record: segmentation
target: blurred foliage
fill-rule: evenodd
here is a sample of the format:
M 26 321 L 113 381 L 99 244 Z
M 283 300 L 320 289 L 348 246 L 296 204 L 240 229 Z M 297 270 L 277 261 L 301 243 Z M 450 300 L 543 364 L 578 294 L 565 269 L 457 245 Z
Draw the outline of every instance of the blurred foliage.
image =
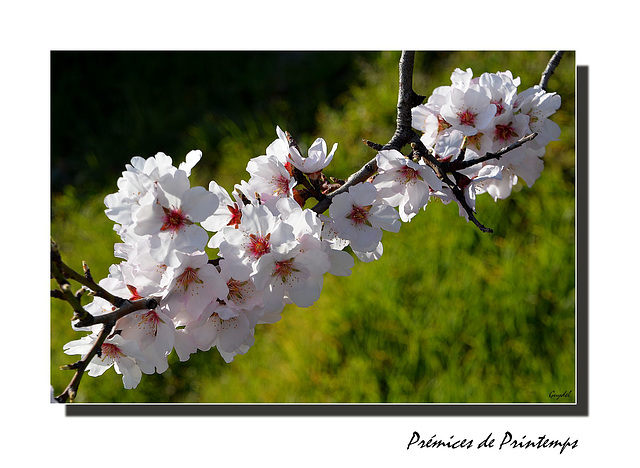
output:
M 383 258 L 371 264 L 357 263 L 350 278 L 327 277 L 321 299 L 310 308 L 287 307 L 279 324 L 257 327 L 253 349 L 226 365 L 216 351 L 195 354 L 184 364 L 172 353 L 169 370 L 162 375 L 144 375 L 137 390 L 123 390 L 121 379 L 112 369 L 99 378 L 83 377 L 78 402 L 551 402 L 549 392 L 575 391 L 575 236 L 574 53 L 566 53 L 548 86 L 562 96 L 562 108 L 552 117 L 562 128 L 561 140 L 548 145 L 543 174 L 531 189 L 520 182 L 510 198 L 495 202 L 485 194 L 477 200 L 478 219 L 496 232 L 486 235 L 459 216 L 455 204 L 432 203 L 397 234 L 385 233 Z M 261 154 L 275 137 L 275 125 L 292 132 L 304 147 L 320 136 L 339 145 L 330 174 L 344 178 L 376 154 L 360 142 L 363 138 L 385 144 L 394 132 L 399 53 L 228 53 L 209 54 L 53 53 L 52 60 L 52 176 L 53 185 L 52 234 L 68 264 L 78 267 L 86 259 L 96 279 L 107 275 L 117 237 L 103 211 L 103 196 L 116 190 L 115 181 L 132 155 L 149 156 L 160 150 L 172 155 L 177 164 L 191 148 L 203 149 L 204 158 L 194 171 L 193 184 L 206 185 L 213 178 L 228 189 L 247 175 L 244 171 L 248 159 Z M 437 86 L 450 84 L 450 75 L 454 68 L 472 68 L 475 75 L 509 69 L 522 79 L 521 89 L 537 84 L 552 52 L 417 52 L 413 89 L 426 96 Z M 64 389 L 72 375 L 57 368 L 77 358 L 63 354 L 61 345 L 80 336 L 69 327 L 71 312 L 65 303 L 52 300 L 51 379 L 56 395 Z

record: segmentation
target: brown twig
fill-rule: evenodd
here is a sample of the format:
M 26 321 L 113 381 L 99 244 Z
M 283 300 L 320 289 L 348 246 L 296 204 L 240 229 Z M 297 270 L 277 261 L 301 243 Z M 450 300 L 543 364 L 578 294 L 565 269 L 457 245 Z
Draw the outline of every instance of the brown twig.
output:
M 83 268 L 85 268 L 85 274 L 80 274 L 61 261 L 60 262 L 60 267 L 65 275 L 67 277 L 81 284 L 93 292 L 94 296 L 100 297 L 106 300 L 115 306 L 118 307 L 124 303 L 125 299 L 119 297 L 107 291 L 96 283 L 93 280 L 85 262 L 83 262 Z
M 333 197 L 339 194 L 347 191 L 352 186 L 365 181 L 370 177 L 376 173 L 378 168 L 376 158 L 373 158 L 360 169 L 356 173 L 352 174 L 342 186 L 329 194 L 315 205 L 312 210 L 319 214 L 327 210 L 331 204 Z
M 52 293 L 52 297 L 60 298 L 68 302 L 74 311 L 74 319 L 85 319 L 90 315 L 82 306 L 79 298 L 72 292 L 70 283 L 67 279 L 69 276 L 64 267 L 59 252 L 57 244 L 51 239 L 51 273 L 53 277 L 57 282 L 60 288 L 57 293 Z
M 534 139 L 537 135 L 537 133 L 533 133 L 523 137 L 510 145 L 501 149 L 494 153 L 487 153 L 483 156 L 478 158 L 465 161 L 461 160 L 457 160 L 447 164 L 445 162 L 444 167 L 445 171 L 449 172 L 453 171 L 457 171 L 494 159 L 499 159 L 507 153 L 515 149 Z
M 82 328 L 97 325 L 103 325 L 92 348 L 81 360 L 61 368 L 75 370 L 76 371 L 71 381 L 63 393 L 54 398 L 61 403 L 74 400 L 83 374 L 90 361 L 98 353 L 104 341 L 109 335 L 119 319 L 133 312 L 144 309 L 154 309 L 159 305 L 155 298 L 144 298 L 134 301 L 130 301 L 111 294 L 95 283 L 85 262 L 83 262 L 84 276 L 68 266 L 62 261 L 57 244 L 51 238 L 51 272 L 61 289 L 51 291 L 51 297 L 64 300 L 70 304 L 74 311 L 73 319 L 77 327 Z M 94 295 L 107 300 L 113 304 L 116 309 L 111 312 L 103 315 L 93 316 L 82 307 L 80 300 L 82 293 L 87 289 L 93 290 Z M 72 279 L 83 285 L 77 293 L 73 293 L 68 279 Z
M 90 315 L 86 318 L 75 322 L 74 325 L 79 328 L 89 327 L 100 323 L 112 328 L 119 319 L 135 311 L 146 309 L 155 309 L 158 305 L 157 299 L 151 298 L 143 298 L 135 301 L 124 300 L 123 304 L 115 310 L 106 314 L 94 316 Z
M 105 325 L 98 335 L 94 344 L 88 353 L 79 361 L 73 364 L 61 367 L 64 370 L 74 370 L 76 371 L 69 384 L 61 394 L 55 397 L 55 400 L 60 403 L 73 402 L 75 398 L 83 375 L 88 365 L 95 355 L 97 355 L 101 348 L 101 347 L 110 332 Z

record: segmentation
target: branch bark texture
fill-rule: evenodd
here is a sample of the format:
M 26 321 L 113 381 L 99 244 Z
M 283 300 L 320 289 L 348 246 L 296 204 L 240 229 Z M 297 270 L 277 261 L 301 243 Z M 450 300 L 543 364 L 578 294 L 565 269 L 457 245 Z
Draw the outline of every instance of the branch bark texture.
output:
M 82 377 L 89 363 L 100 351 L 102 345 L 112 331 L 119 319 L 138 310 L 149 309 L 154 309 L 159 305 L 155 298 L 144 298 L 132 301 L 121 298 L 110 293 L 95 283 L 85 262 L 83 262 L 84 275 L 72 269 L 63 262 L 56 243 L 51 239 L 51 273 L 61 289 L 51 291 L 52 297 L 67 301 L 74 311 L 73 320 L 76 326 L 82 328 L 97 325 L 103 325 L 94 344 L 89 352 L 80 361 L 61 367 L 64 369 L 76 371 L 65 391 L 55 398 L 58 402 L 63 403 L 74 400 Z M 111 312 L 103 315 L 93 316 L 82 307 L 79 295 L 72 292 L 68 279 L 75 280 L 89 290 L 96 296 L 103 298 L 110 302 L 116 309 Z
M 541 79 L 539 85 L 542 89 L 546 91 L 548 84 L 550 78 L 559 64 L 562 57 L 564 53 L 563 51 L 556 51 L 548 62 L 547 66 L 542 74 Z

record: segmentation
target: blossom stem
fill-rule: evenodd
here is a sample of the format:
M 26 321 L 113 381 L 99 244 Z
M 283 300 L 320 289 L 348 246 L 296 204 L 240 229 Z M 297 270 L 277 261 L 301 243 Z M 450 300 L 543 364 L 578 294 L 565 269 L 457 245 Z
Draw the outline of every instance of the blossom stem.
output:
M 333 197 L 339 194 L 347 191 L 350 187 L 366 180 L 377 172 L 378 168 L 376 158 L 373 158 L 355 173 L 351 175 L 343 185 L 334 191 L 328 194 L 313 207 L 312 210 L 319 214 L 327 210 L 331 204 Z
M 311 194 L 315 198 L 319 201 L 326 197 L 319 191 L 318 191 L 316 187 L 312 184 L 303 172 L 296 168 L 294 168 L 294 177 L 297 182 L 302 184 Z

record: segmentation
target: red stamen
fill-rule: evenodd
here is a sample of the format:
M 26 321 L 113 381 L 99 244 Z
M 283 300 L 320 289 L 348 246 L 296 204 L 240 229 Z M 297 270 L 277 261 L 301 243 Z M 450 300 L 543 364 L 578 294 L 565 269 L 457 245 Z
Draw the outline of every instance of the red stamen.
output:
M 104 361 L 107 357 L 114 359 L 116 359 L 121 356 L 124 356 L 119 347 L 113 344 L 109 343 L 103 343 L 101 347 L 102 360 Z
M 473 113 L 468 110 L 466 110 L 458 113 L 458 117 L 460 120 L 460 125 L 474 126 L 475 124 L 475 119 L 477 115 L 477 114 Z
M 175 232 L 190 222 L 187 217 L 180 208 L 174 208 L 170 209 L 163 207 L 164 212 L 163 223 L 161 230 L 162 231 L 170 230 L 171 232 Z
M 249 237 L 250 237 L 249 252 L 257 259 L 270 252 L 270 233 L 263 237 L 258 235 L 250 234 Z
M 275 262 L 273 271 L 271 276 L 278 277 L 282 280 L 283 284 L 287 280 L 291 273 L 299 271 L 292 266 L 293 262 L 293 258 L 279 262 Z
M 237 229 L 241 221 L 242 213 L 241 208 L 238 207 L 237 203 L 233 203 L 235 204 L 232 206 L 227 205 L 227 208 L 231 214 L 231 219 L 227 225 L 228 226 L 233 226 Z

